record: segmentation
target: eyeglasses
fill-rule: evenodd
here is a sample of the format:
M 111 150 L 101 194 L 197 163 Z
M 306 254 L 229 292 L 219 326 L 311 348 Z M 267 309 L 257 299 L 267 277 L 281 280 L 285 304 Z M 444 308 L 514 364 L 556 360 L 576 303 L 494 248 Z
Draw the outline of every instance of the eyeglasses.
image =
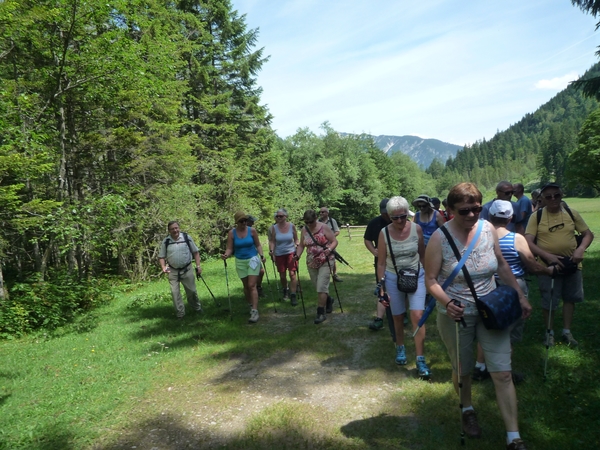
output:
M 404 214 L 402 215 L 394 216 L 390 216 L 390 219 L 395 221 L 398 220 L 403 220 L 407 218 L 408 216 L 408 214 Z
M 279 218 L 284 218 L 287 216 L 281 215 L 277 215 L 274 217 Z
M 458 210 L 458 214 L 464 216 L 468 215 L 469 213 L 478 214 L 482 211 L 483 207 L 481 206 L 476 206 L 476 207 L 460 209 Z
M 552 195 L 548 195 L 544 196 L 544 200 L 545 199 L 549 201 L 551 200 L 560 199 L 562 195 L 563 194 L 558 193 Z
M 320 214 L 325 214 L 328 212 L 326 211 L 320 211 Z
M 509 191 L 499 191 L 501 192 L 505 195 L 510 195 L 511 197 L 514 193 L 514 191 L 513 190 Z
M 560 229 L 564 228 L 564 223 L 562 223 L 548 228 L 549 232 L 553 232 Z

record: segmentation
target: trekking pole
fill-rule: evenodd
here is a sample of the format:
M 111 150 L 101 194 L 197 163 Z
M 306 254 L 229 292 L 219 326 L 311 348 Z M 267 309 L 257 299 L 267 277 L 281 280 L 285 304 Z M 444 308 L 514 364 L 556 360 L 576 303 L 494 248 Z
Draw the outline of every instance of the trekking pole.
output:
M 274 301 L 271 284 L 269 279 L 268 272 L 266 269 L 266 267 L 262 261 L 261 259 L 261 263 L 264 269 L 267 280 L 267 283 L 269 287 L 269 290 L 272 302 L 273 302 L 274 308 L 275 313 L 277 313 L 276 302 Z
M 330 274 L 332 277 L 334 287 L 338 301 L 340 308 L 342 314 L 343 312 L 343 310 L 339 294 L 337 287 L 337 284 L 335 280 L 335 277 L 333 277 L 333 270 L 329 259 L 327 259 L 328 265 L 330 270 Z
M 226 281 L 227 291 L 229 303 L 230 316 L 230 320 L 234 319 L 233 318 L 233 314 L 232 310 L 230 293 L 228 277 L 227 264 L 225 259 L 223 259 L 225 271 Z
M 297 293 L 298 293 L 301 300 L 305 319 L 306 320 L 307 318 L 306 314 L 305 305 L 303 297 L 303 291 L 301 287 L 299 272 L 299 262 L 296 268 L 297 285 L 298 285 Z
M 278 274 L 277 273 L 275 263 L 273 259 L 272 260 L 272 264 L 274 276 L 277 283 L 278 298 L 281 303 L 283 300 L 283 298 L 279 296 L 281 294 L 282 288 L 277 277 Z M 265 267 L 265 271 L 266 273 L 266 269 Z
M 205 280 L 202 275 L 197 273 L 197 279 L 201 279 L 212 297 L 217 307 L 221 307 L 222 306 L 220 302 L 217 302 L 217 301 L 211 290 L 207 284 Z
M 546 348 L 546 352 L 544 364 L 544 370 L 543 379 L 545 383 L 547 376 L 547 366 L 549 355 L 549 349 L 550 345 L 549 344 L 551 328 L 551 321 L 553 309 L 553 300 L 554 280 L 554 276 L 551 277 L 550 301 L 550 305 L 548 313 L 548 320 L 546 332 L 546 343 L 545 341 Z
M 458 374 L 457 378 L 458 382 L 459 407 L 460 419 L 460 425 L 461 429 L 460 434 L 460 441 L 462 446 L 466 445 L 465 444 L 465 433 L 464 428 L 462 424 L 462 411 L 463 407 L 462 398 L 462 382 L 461 373 L 462 371 L 460 355 L 460 323 L 466 328 L 466 323 L 463 318 L 455 321 L 456 326 L 455 330 L 456 336 L 456 348 L 457 366 Z M 460 307 L 461 303 L 456 300 L 451 300 L 455 305 Z

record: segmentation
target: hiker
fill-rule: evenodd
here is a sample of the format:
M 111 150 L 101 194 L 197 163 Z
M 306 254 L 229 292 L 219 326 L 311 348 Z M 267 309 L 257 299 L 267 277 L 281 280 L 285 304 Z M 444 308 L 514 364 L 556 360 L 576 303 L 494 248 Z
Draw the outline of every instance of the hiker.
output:
M 584 253 L 595 237 L 577 211 L 571 209 L 562 203 L 563 193 L 558 184 L 551 182 L 542 187 L 540 193 L 545 206 L 532 216 L 527 227 L 525 236 L 533 254 L 537 256 L 543 265 L 558 265 L 561 273 L 552 280 L 552 276 L 538 276 L 538 283 L 542 300 L 544 323 L 550 325 L 546 345 L 550 346 L 554 345 L 554 333 L 552 327 L 554 316 L 550 316 L 551 312 L 557 310 L 561 297 L 563 301 L 563 325 L 562 338 L 564 342 L 573 347 L 579 345 L 571 332 L 571 327 L 574 315 L 575 304 L 582 302 L 584 298 L 581 262 L 584 258 Z M 581 243 L 576 242 L 575 230 L 582 236 Z
M 331 228 L 322 223 L 317 221 L 317 216 L 315 210 L 306 210 L 303 216 L 303 220 L 306 225 L 301 229 L 299 245 L 296 250 L 295 259 L 299 260 L 306 246 L 307 253 L 306 262 L 310 278 L 317 292 L 318 298 L 317 314 L 314 323 L 319 324 L 326 320 L 326 313 L 331 313 L 333 306 L 333 298 L 329 296 L 329 290 L 330 276 L 332 272 L 333 262 L 335 257 L 333 252 L 337 246 L 338 242 Z
M 492 203 L 496 200 L 502 200 L 511 201 L 513 211 L 518 210 L 516 203 L 512 202 L 511 199 L 514 193 L 513 184 L 507 181 L 500 181 L 496 187 L 496 198 L 484 204 L 481 211 L 480 218 L 485 220 L 489 220 L 489 209 Z M 523 235 L 525 227 L 521 221 L 517 222 L 518 217 L 514 216 L 512 220 L 506 228 L 510 231 L 515 231 Z
M 264 266 L 261 265 L 261 269 L 258 277 L 256 287 L 259 298 L 263 298 L 267 297 L 267 295 L 264 291 L 262 285 L 263 280 L 265 275 L 265 270 Z M 247 218 L 246 225 L 249 227 L 254 227 L 254 223 L 258 220 L 257 218 L 251 215 L 248 215 Z
M 392 222 L 381 230 L 378 240 L 377 249 L 378 253 L 377 272 L 379 282 L 381 286 L 380 295 L 389 294 L 389 303 L 393 317 L 396 334 L 396 355 L 395 362 L 400 365 L 405 365 L 407 360 L 404 342 L 404 331 L 403 316 L 407 312 L 406 299 L 410 305 L 410 317 L 414 331 L 423 314 L 426 292 L 424 281 L 424 272 L 422 267 L 425 250 L 423 232 L 420 226 L 416 223 L 409 221 L 409 206 L 407 200 L 400 196 L 395 196 L 388 201 L 386 207 L 389 216 Z M 415 337 L 416 365 L 420 377 L 429 377 L 430 373 L 424 355 L 425 327 L 424 324 Z M 407 281 L 410 286 L 402 287 L 402 274 L 408 270 L 411 281 Z
M 506 227 L 511 220 L 514 213 L 511 202 L 496 199 L 492 204 L 489 211 L 490 221 L 497 231 L 501 253 L 510 267 L 512 272 L 525 296 L 528 297 L 528 287 L 525 278 L 527 272 L 538 275 L 553 275 L 554 271 L 553 267 L 545 267 L 538 263 L 530 250 L 525 237 L 517 233 L 508 231 Z M 476 381 L 480 381 L 490 377 L 486 368 L 484 356 L 480 345 L 478 345 L 476 365 L 471 378 Z M 510 335 L 511 347 L 522 340 L 525 321 L 521 318 L 512 325 Z M 523 380 L 523 375 L 513 370 L 513 382 L 517 383 Z M 502 280 L 496 275 L 496 284 L 502 284 Z
M 507 449 L 526 449 L 518 430 L 517 403 L 516 391 L 511 378 L 511 363 L 510 330 L 487 330 L 478 313 L 473 296 L 461 270 L 444 291 L 441 286 L 452 273 L 458 262 L 445 234 L 439 229 L 432 236 L 425 252 L 425 280 L 428 291 L 438 302 L 437 328 L 446 347 L 452 364 L 455 390 L 461 393 L 463 431 L 470 437 L 477 438 L 482 435 L 471 400 L 471 371 L 474 366 L 473 357 L 473 344 L 476 339 L 481 343 L 489 372 L 493 381 L 498 405 L 505 425 Z M 524 319 L 531 315 L 531 307 L 501 253 L 496 231 L 489 221 L 480 221 L 482 194 L 473 183 L 460 183 L 452 188 L 448 195 L 448 208 L 454 215 L 454 219 L 446 223 L 445 227 L 460 251 L 467 248 L 481 227 L 482 231 L 476 242 L 476 247 L 468 256 L 465 265 L 474 282 L 476 292 L 478 296 L 486 295 L 495 288 L 494 274 L 497 273 L 503 282 L 518 291 Z M 457 355 L 456 333 L 459 333 L 459 354 Z M 463 319 L 466 327 L 457 324 Z
M 289 298 L 292 306 L 297 306 L 297 262 L 294 258 L 295 251 L 298 244 L 298 239 L 296 227 L 293 223 L 287 221 L 288 217 L 288 211 L 284 208 L 280 208 L 275 214 L 276 223 L 271 226 L 269 233 L 269 252 L 271 259 L 275 262 L 280 278 L 284 300 Z M 289 288 L 285 271 L 289 272 L 290 279 Z
M 444 216 L 446 222 L 452 219 L 453 217 L 454 216 L 450 214 L 447 208 L 447 200 L 445 197 L 442 201 L 442 205 L 444 208 L 443 212 Z
M 195 262 L 197 276 L 200 276 L 202 271 L 200 263 L 199 251 L 192 238 L 186 233 L 181 232 L 177 221 L 169 221 L 168 226 L 169 236 L 163 240 L 160 248 L 158 257 L 163 273 L 167 273 L 170 286 L 172 297 L 177 319 L 183 319 L 185 315 L 185 307 L 181 296 L 180 283 L 183 284 L 189 306 L 198 313 L 202 313 L 202 307 L 198 297 L 195 281 L 194 271 L 192 270 L 192 258 Z
M 532 203 L 528 197 L 524 195 L 524 187 L 522 183 L 514 183 L 513 186 L 514 195 L 516 199 L 516 209 L 514 209 L 514 213 L 517 217 L 516 222 L 521 224 L 522 234 L 524 235 L 526 226 L 533 211 Z
M 259 320 L 258 303 L 258 293 L 256 287 L 262 264 L 265 260 L 258 234 L 254 228 L 247 226 L 247 220 L 248 216 L 242 211 L 237 211 L 234 216 L 235 226 L 228 233 L 226 250 L 221 259 L 225 260 L 235 254 L 236 266 L 236 270 L 243 284 L 245 297 L 251 309 L 249 323 L 255 323 Z
M 415 214 L 413 221 L 421 227 L 423 234 L 425 247 L 426 247 L 433 232 L 445 223 L 443 215 L 435 209 L 431 198 L 426 195 L 421 195 L 411 202 L 418 210 Z
M 336 220 L 329 216 L 329 209 L 326 207 L 321 207 L 319 212 L 320 216 L 318 220 L 319 222 L 327 224 L 333 232 L 336 238 L 340 233 L 339 227 Z M 340 282 L 344 281 L 337 275 L 337 264 L 334 258 L 333 267 L 333 273 L 332 277 L 335 282 Z
M 377 271 L 378 255 L 377 246 L 381 230 L 391 223 L 386 207 L 389 199 L 385 198 L 379 203 L 380 215 L 372 219 L 368 224 L 363 237 L 366 248 L 373 254 L 374 258 L 375 278 L 377 284 L 379 281 Z M 370 330 L 377 331 L 383 329 L 383 316 L 386 315 L 388 325 L 393 342 L 396 343 L 396 338 L 393 319 L 390 307 L 378 301 L 377 306 L 376 317 L 369 326 Z
M 540 189 L 535 189 L 535 190 L 531 192 L 532 212 L 532 213 L 536 211 L 541 207 L 542 207 L 541 202 L 542 204 L 540 193 Z

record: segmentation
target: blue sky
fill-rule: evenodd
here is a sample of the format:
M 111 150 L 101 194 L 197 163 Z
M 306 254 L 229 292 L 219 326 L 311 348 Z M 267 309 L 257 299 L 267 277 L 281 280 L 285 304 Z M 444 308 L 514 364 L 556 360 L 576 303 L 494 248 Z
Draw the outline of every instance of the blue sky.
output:
M 246 23 L 251 28 L 259 28 L 258 48 L 262 47 L 269 60 L 258 75 L 258 83 L 263 89 L 262 101 L 274 116 L 273 127 L 282 138 L 290 135 L 305 126 L 318 133 L 320 124 L 327 120 L 335 130 L 345 132 L 396 135 L 412 135 L 438 139 L 460 145 L 491 137 L 499 130 L 503 130 L 546 102 L 599 59 L 594 55 L 600 42 L 600 32 L 594 33 L 596 20 L 573 6 L 569 0 L 288 0 L 232 0 L 233 8 L 246 15 Z

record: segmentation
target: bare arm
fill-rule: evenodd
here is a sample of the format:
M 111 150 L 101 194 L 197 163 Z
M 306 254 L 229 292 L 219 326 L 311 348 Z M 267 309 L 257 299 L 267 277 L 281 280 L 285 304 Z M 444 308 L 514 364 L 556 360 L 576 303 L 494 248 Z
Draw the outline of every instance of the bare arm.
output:
M 257 232 L 254 228 L 250 228 L 253 241 L 258 252 L 258 254 L 264 263 L 265 259 L 263 252 L 261 243 Z
M 536 261 L 534 256 L 531 252 L 528 244 L 524 236 L 519 234 L 515 234 L 515 245 L 516 249 L 519 254 L 522 263 L 524 264 L 528 271 L 537 275 L 546 275 L 553 276 L 554 268 L 550 266 L 549 267 L 545 267 Z
M 231 256 L 233 253 L 233 230 L 230 230 L 228 233 L 226 250 L 225 251 L 223 255 L 222 253 L 222 259 L 224 260 Z
M 573 262 L 577 264 L 583 260 L 584 252 L 589 246 L 592 242 L 594 238 L 594 235 L 589 229 L 582 232 L 582 240 L 581 244 L 577 247 L 572 256 Z
M 301 256 L 303 252 L 305 244 L 304 241 L 304 237 L 305 233 L 301 231 L 300 234 L 300 239 L 298 245 L 296 249 L 295 255 L 296 259 L 300 259 Z
M 295 226 L 295 225 L 292 224 L 292 233 L 293 239 L 295 246 L 298 246 L 299 242 L 298 237 L 297 230 Z
M 377 253 L 378 262 L 377 263 L 377 276 L 378 280 L 384 279 L 385 275 L 387 256 L 387 246 L 384 235 L 384 231 L 382 230 L 379 235 L 378 240 L 378 245 L 376 249 Z M 385 286 L 382 286 L 382 294 L 385 289 Z
M 366 248 L 376 257 L 378 256 L 378 252 L 377 248 L 373 245 L 372 241 L 365 239 L 364 238 L 364 243 Z
M 410 226 L 416 226 L 417 233 L 418 237 L 418 252 L 420 259 L 421 265 L 424 265 L 425 257 L 425 247 L 423 234 L 422 229 L 419 224 L 413 224 Z M 439 214 L 438 217 L 440 217 Z
M 561 269 L 563 266 L 558 256 L 550 253 L 542 249 L 534 243 L 535 235 L 530 234 L 526 234 L 525 238 L 532 253 L 537 256 L 542 258 L 548 265 L 558 265 Z
M 337 247 L 338 243 L 336 236 L 333 232 L 329 227 L 323 227 L 324 234 L 328 241 L 327 249 L 328 248 L 331 252 L 332 251 Z

